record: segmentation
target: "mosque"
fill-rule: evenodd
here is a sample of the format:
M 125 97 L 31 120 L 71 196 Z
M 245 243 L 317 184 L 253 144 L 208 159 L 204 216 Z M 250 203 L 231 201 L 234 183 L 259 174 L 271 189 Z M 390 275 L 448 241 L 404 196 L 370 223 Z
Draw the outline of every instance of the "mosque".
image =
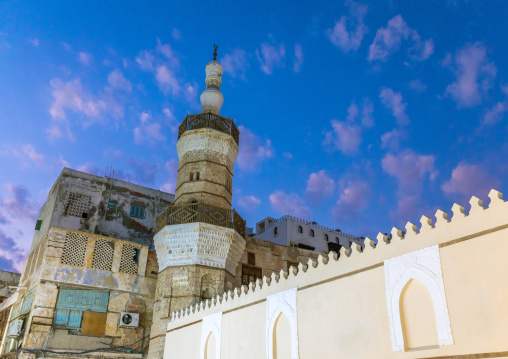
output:
M 472 197 L 469 212 L 456 203 L 449 214 L 438 209 L 435 220 L 422 216 L 419 226 L 409 222 L 404 229 L 393 228 L 390 234 L 381 233 L 374 239 L 352 235 L 289 215 L 276 219 L 267 217 L 256 224 L 255 233 L 232 207 L 233 169 L 242 137 L 232 118 L 220 115 L 224 99 L 220 90 L 223 69 L 215 59 L 206 65 L 206 88 L 200 97 L 203 112 L 186 116 L 179 128 L 177 147 L 179 162 L 175 194 L 171 194 L 115 179 L 113 175 L 100 177 L 65 168 L 54 184 L 37 220 L 31 249 L 15 293 L 0 304 L 1 358 L 90 358 L 213 359 L 416 358 L 508 358 L 508 283 L 508 265 L 508 204 L 498 190 L 490 191 L 488 208 L 480 198 Z

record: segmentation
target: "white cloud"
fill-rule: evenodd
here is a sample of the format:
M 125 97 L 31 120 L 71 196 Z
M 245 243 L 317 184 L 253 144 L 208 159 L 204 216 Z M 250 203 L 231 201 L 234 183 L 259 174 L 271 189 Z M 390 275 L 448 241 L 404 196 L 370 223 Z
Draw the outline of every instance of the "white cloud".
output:
M 350 12 L 349 16 L 342 16 L 339 21 L 337 21 L 332 29 L 327 29 L 326 34 L 332 43 L 341 49 L 346 53 L 357 50 L 360 46 L 364 36 L 367 32 L 367 27 L 363 21 L 368 11 L 368 6 L 354 2 L 348 1 L 345 6 L 349 6 Z
M 275 67 L 281 68 L 285 67 L 285 48 L 284 44 L 277 44 L 261 43 L 261 50 L 256 49 L 256 56 L 260 64 L 262 71 L 266 74 L 272 74 Z
M 333 209 L 333 216 L 338 220 L 344 220 L 344 218 L 354 218 L 357 214 L 359 212 L 367 207 L 371 193 L 371 189 L 368 183 L 362 180 L 347 181 L 341 181 L 340 195 Z
M 392 150 L 396 150 L 398 149 L 400 144 L 400 140 L 402 139 L 403 135 L 401 131 L 397 129 L 393 129 L 392 131 L 384 133 L 381 137 L 381 148 L 389 149 Z
M 258 198 L 252 195 L 245 195 L 247 196 L 243 196 L 238 199 L 238 205 L 248 211 L 252 210 L 259 206 L 261 204 L 261 200 Z
M 374 126 L 374 120 L 372 114 L 374 110 L 372 102 L 368 98 L 364 98 L 361 108 L 354 102 L 351 103 L 347 110 L 348 114 L 346 119 L 351 122 L 355 122 L 359 118 L 361 122 L 362 126 L 368 128 Z
M 418 79 L 413 80 L 409 83 L 409 87 L 419 93 L 426 91 L 428 86 L 422 82 L 420 78 L 416 78 Z
M 245 75 L 249 65 L 247 58 L 246 51 L 242 49 L 234 49 L 219 60 L 223 67 L 225 72 L 229 74 L 234 78 L 240 78 L 244 80 L 246 79 Z
M 486 198 L 491 189 L 500 189 L 501 182 L 496 178 L 495 178 L 480 165 L 470 164 L 462 162 L 452 171 L 450 179 L 442 184 L 441 188 L 446 194 L 459 197 L 462 200 L 467 201 L 474 195 L 480 198 Z
M 418 155 L 411 150 L 407 150 L 396 154 L 388 153 L 382 160 L 381 164 L 384 172 L 397 179 L 397 196 L 398 200 L 396 209 L 391 211 L 391 215 L 393 219 L 400 220 L 402 219 L 407 220 L 416 215 L 419 209 L 420 199 L 423 181 L 428 178 L 433 181 L 437 175 L 435 168 L 435 158 L 431 155 Z
M 99 97 L 93 95 L 83 89 L 79 78 L 66 82 L 64 82 L 59 79 L 52 79 L 50 83 L 52 90 L 53 101 L 49 110 L 53 120 L 52 125 L 47 131 L 51 139 L 54 139 L 66 136 L 73 141 L 73 136 L 71 131 L 67 114 L 69 111 L 84 116 L 84 121 L 81 121 L 83 126 L 86 127 L 94 123 L 100 122 L 104 123 L 106 119 L 105 115 L 111 115 L 116 119 L 123 117 L 123 106 L 117 103 L 110 92 L 105 91 L 103 95 Z
M 342 153 L 351 155 L 357 152 L 362 141 L 362 131 L 360 127 L 348 121 L 340 121 L 333 119 L 330 122 L 332 126 L 333 130 L 332 132 L 327 132 L 324 139 L 323 144 L 326 145 L 334 145 L 336 149 L 340 150 Z
M 37 38 L 33 38 L 28 40 L 31 45 L 37 47 L 40 45 L 40 40 Z
M 89 53 L 85 52 L 79 52 L 78 54 L 78 58 L 79 62 L 86 66 L 92 65 L 91 64 L 93 60 L 93 55 Z
M 163 141 L 167 139 L 161 132 L 161 124 L 157 122 L 154 122 L 149 114 L 143 111 L 140 116 L 140 125 L 133 130 L 134 136 L 134 142 L 137 144 L 141 144 L 145 143 L 148 144 L 152 144 L 156 141 Z
M 471 107 L 479 105 L 491 86 L 496 75 L 497 69 L 495 65 L 488 60 L 486 50 L 483 44 L 477 42 L 473 44 L 468 44 L 463 48 L 458 51 L 454 58 L 454 66 L 450 65 L 454 71 L 456 76 L 456 81 L 446 87 L 446 94 L 450 95 L 457 104 L 458 107 Z
M 114 89 L 117 89 L 127 91 L 131 91 L 132 87 L 131 83 L 124 77 L 122 72 L 118 69 L 117 69 L 108 74 L 108 82 L 110 86 Z
M 174 95 L 178 94 L 180 90 L 180 86 L 178 81 L 171 70 L 164 65 L 162 65 L 156 68 L 156 78 L 159 88 L 166 94 L 170 92 Z
M 505 112 L 508 112 L 508 101 L 503 101 L 505 102 L 499 102 L 490 109 L 485 112 L 483 119 L 482 124 L 487 125 L 493 125 L 501 121 L 503 117 Z
M 154 56 L 151 52 L 147 50 L 142 50 L 139 54 L 135 59 L 135 60 L 138 64 L 142 70 L 146 71 L 148 70 L 152 70 L 154 66 L 155 57 Z M 124 67 L 126 67 L 125 62 L 124 63 Z
M 287 194 L 283 191 L 279 190 L 269 195 L 269 197 L 272 209 L 276 211 L 281 214 L 289 214 L 308 220 L 312 219 L 312 213 L 310 209 L 306 203 L 301 197 L 294 193 Z
M 311 173 L 307 182 L 306 193 L 307 197 L 309 197 L 311 202 L 317 205 L 320 201 L 328 196 L 332 195 L 335 189 L 335 181 L 327 176 L 325 170 L 322 170 L 316 173 Z
M 301 45 L 300 44 L 296 44 L 295 47 L 295 60 L 293 65 L 293 69 L 295 72 L 299 72 L 304 61 L 303 50 Z
M 387 26 L 378 29 L 373 43 L 370 45 L 369 50 L 368 61 L 374 61 L 379 60 L 386 61 L 391 54 L 399 50 L 402 42 L 401 40 L 410 41 L 411 45 L 408 49 L 409 55 L 415 60 L 422 61 L 428 59 L 434 51 L 433 39 L 429 39 L 422 42 L 421 38 L 416 30 L 409 28 L 401 15 L 397 15 L 389 20 Z
M 180 30 L 177 28 L 173 28 L 172 33 L 172 35 L 173 39 L 177 40 L 181 40 L 182 38 L 182 36 Z
M 274 151 L 271 145 L 271 141 L 267 138 L 263 146 L 261 139 L 251 131 L 243 126 L 241 124 L 238 128 L 240 132 L 240 147 L 237 162 L 238 166 L 243 170 L 250 171 L 254 171 L 261 162 L 274 156 Z
M 407 103 L 403 102 L 403 98 L 400 92 L 395 92 L 390 88 L 381 88 L 379 97 L 382 103 L 386 108 L 390 110 L 392 114 L 396 119 L 399 125 L 405 125 L 409 124 L 409 119 L 406 112 Z

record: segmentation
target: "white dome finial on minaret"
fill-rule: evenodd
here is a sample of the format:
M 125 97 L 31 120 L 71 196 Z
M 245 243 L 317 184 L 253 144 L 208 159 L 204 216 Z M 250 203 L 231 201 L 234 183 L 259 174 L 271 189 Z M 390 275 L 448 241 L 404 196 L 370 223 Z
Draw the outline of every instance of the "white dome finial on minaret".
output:
M 217 50 L 218 46 L 214 45 L 213 61 L 209 62 L 205 68 L 206 76 L 205 80 L 207 87 L 200 96 L 200 99 L 203 113 L 211 112 L 215 114 L 220 115 L 220 110 L 222 106 L 224 101 L 224 97 L 220 91 L 220 86 L 222 82 L 222 78 L 223 68 L 220 63 L 216 60 L 217 54 Z

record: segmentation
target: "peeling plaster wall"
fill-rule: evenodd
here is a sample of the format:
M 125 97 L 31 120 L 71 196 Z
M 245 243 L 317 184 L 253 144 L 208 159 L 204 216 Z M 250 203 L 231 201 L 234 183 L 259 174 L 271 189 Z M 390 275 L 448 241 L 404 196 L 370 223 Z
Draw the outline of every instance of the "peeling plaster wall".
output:
M 41 210 L 39 217 L 42 222 L 41 230 L 35 232 L 32 247 L 33 249 L 50 227 L 57 227 L 78 230 L 85 232 L 98 234 L 130 241 L 144 245 L 152 245 L 156 217 L 174 200 L 174 195 L 134 184 L 106 177 L 100 177 L 65 168 L 62 172 L 49 194 L 47 201 Z M 65 214 L 70 192 L 81 194 L 92 197 L 87 219 Z M 144 218 L 132 218 L 129 213 L 132 205 L 144 207 Z M 114 201 L 114 208 L 108 208 L 108 202 Z
M 158 271 L 155 253 L 150 254 L 149 247 L 107 237 L 52 227 L 48 233 L 42 262 L 39 267 L 30 278 L 30 287 L 37 287 L 32 309 L 27 321 L 29 324 L 22 347 L 30 348 L 75 349 L 81 349 L 93 342 L 93 338 L 88 341 L 67 333 L 66 329 L 59 329 L 56 336 L 53 324 L 56 305 L 60 288 L 88 289 L 109 291 L 105 338 L 113 345 L 131 345 L 149 335 L 152 322 L 153 310 L 153 300 L 157 281 L 153 274 L 148 278 L 146 270 Z M 68 233 L 74 233 L 87 236 L 87 247 L 84 266 L 74 266 L 61 263 L 65 245 L 65 238 Z M 113 258 L 112 270 L 108 271 L 91 268 L 95 247 L 95 243 L 99 240 L 113 241 L 115 245 L 115 254 Z M 123 245 L 136 245 L 139 249 L 138 273 L 134 274 L 123 273 L 119 270 Z M 136 328 L 122 328 L 118 325 L 121 312 L 132 312 L 140 314 L 140 326 Z M 87 349 L 99 348 L 97 344 Z M 139 341 L 134 347 L 143 344 Z M 101 340 L 98 336 L 94 341 Z M 149 344 L 147 338 L 145 346 Z

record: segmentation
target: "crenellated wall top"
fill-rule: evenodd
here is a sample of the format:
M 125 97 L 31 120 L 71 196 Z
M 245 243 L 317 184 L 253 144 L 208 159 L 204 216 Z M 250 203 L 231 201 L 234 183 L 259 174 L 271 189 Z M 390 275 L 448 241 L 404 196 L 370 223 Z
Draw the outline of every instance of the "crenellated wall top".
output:
M 382 267 L 385 260 L 399 256 L 436 245 L 440 248 L 499 231 L 508 230 L 508 203 L 503 200 L 502 193 L 492 189 L 489 194 L 490 202 L 489 206 L 485 208 L 482 200 L 473 196 L 470 201 L 471 208 L 467 214 L 464 207 L 454 203 L 451 210 L 453 215 L 450 219 L 447 213 L 441 210 L 436 210 L 435 221 L 428 217 L 422 215 L 419 226 L 409 222 L 405 225 L 405 231 L 395 227 L 392 228 L 390 235 L 379 233 L 376 239 L 366 238 L 364 247 L 359 244 L 353 244 L 350 248 L 342 247 L 339 253 L 331 252 L 327 255 L 322 254 L 315 260 L 299 264 L 298 268 L 292 266 L 288 271 L 282 270 L 251 283 L 216 296 L 211 299 L 172 313 L 171 321 L 168 325 L 168 331 L 200 320 L 205 316 L 218 312 L 223 312 L 246 305 L 265 300 L 267 296 L 296 287 L 300 289 L 304 287 L 339 278 L 345 274 Z

